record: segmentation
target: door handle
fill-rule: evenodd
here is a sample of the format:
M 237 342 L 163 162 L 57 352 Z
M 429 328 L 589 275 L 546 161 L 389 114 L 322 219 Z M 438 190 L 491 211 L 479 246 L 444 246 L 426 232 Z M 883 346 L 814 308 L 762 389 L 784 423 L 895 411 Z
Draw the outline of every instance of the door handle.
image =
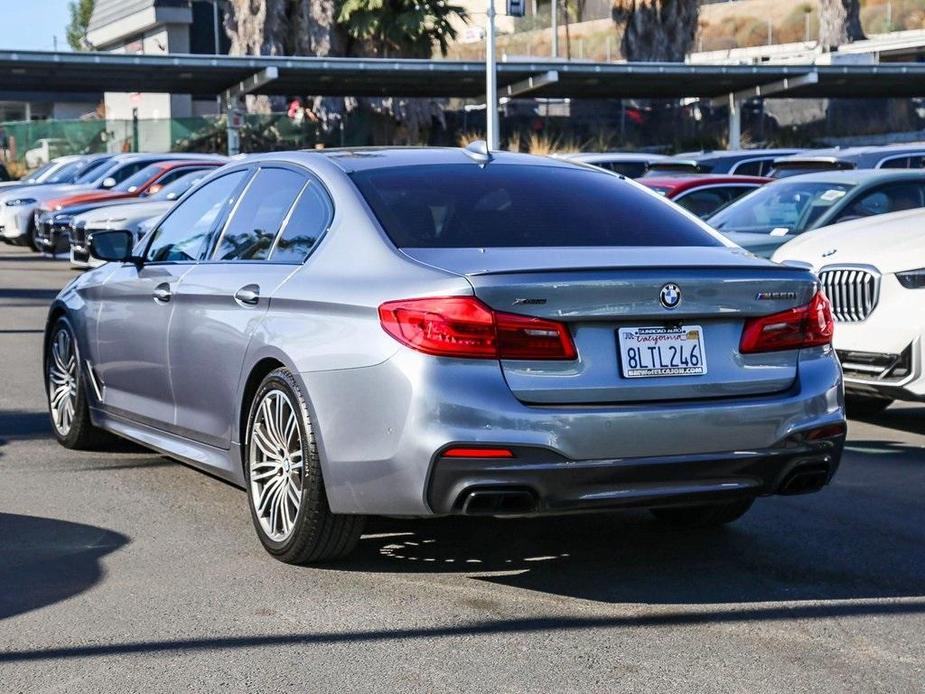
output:
M 157 285 L 153 291 L 153 297 L 156 302 L 165 303 L 170 301 L 172 294 L 170 287 L 168 283 L 164 283 Z
M 251 284 L 241 288 L 235 293 L 234 297 L 239 303 L 252 306 L 258 304 L 259 300 L 259 285 Z

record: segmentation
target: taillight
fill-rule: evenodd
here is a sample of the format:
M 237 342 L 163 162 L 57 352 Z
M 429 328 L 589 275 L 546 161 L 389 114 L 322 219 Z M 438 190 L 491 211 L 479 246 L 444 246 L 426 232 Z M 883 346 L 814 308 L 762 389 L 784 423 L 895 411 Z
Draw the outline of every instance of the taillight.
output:
M 830 302 L 823 292 L 818 292 L 809 304 L 771 315 L 748 319 L 745 324 L 740 344 L 740 353 L 753 353 L 785 350 L 831 344 L 834 328 L 834 323 Z
M 514 454 L 510 449 L 502 448 L 486 448 L 464 447 L 454 447 L 444 451 L 441 456 L 443 458 L 513 458 Z
M 379 307 L 380 322 L 385 331 L 400 342 L 416 350 L 432 355 L 471 358 L 534 360 L 568 360 L 577 358 L 576 351 L 567 327 L 563 324 L 534 317 L 496 312 L 474 297 L 440 297 L 386 302 Z

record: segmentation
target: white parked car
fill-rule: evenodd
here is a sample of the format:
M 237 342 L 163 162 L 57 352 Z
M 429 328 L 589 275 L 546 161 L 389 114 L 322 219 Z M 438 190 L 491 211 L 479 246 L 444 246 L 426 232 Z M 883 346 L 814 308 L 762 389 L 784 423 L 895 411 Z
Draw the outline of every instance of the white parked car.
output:
M 832 301 L 836 322 L 834 344 L 843 366 L 849 411 L 853 409 L 856 414 L 873 413 L 886 408 L 893 400 L 925 401 L 925 369 L 923 363 L 925 344 L 925 209 L 916 209 L 850 221 L 826 227 L 800 236 L 778 249 L 771 259 L 781 262 L 809 264 L 818 275 L 824 291 Z

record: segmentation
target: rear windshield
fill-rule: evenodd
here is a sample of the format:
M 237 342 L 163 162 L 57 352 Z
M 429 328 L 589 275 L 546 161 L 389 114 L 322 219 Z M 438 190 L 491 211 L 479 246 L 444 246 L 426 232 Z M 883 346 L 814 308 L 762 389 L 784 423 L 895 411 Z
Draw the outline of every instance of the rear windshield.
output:
M 723 244 L 696 223 L 654 196 L 613 175 L 592 170 L 490 163 L 482 167 L 475 164 L 427 165 L 375 169 L 353 173 L 352 178 L 394 244 L 401 248 L 441 248 L 607 246 L 719 246 Z

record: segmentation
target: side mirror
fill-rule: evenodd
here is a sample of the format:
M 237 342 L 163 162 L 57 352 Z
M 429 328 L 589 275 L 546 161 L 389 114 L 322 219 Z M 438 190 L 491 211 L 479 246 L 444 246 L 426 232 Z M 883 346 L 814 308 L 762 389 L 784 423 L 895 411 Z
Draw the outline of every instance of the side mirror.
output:
M 112 231 L 101 231 L 92 233 L 88 238 L 89 251 L 92 256 L 100 260 L 122 262 L 134 262 L 138 260 L 131 254 L 135 243 L 134 235 L 130 231 L 124 230 L 114 230 Z
M 115 187 L 117 183 L 116 179 L 112 177 L 108 177 L 103 180 L 101 184 L 103 188 L 108 189 Z
M 162 185 L 155 183 L 150 186 L 146 192 L 146 196 L 150 196 L 160 192 L 163 187 Z M 136 189 L 138 187 L 132 187 Z M 133 190 L 129 192 L 134 192 Z

